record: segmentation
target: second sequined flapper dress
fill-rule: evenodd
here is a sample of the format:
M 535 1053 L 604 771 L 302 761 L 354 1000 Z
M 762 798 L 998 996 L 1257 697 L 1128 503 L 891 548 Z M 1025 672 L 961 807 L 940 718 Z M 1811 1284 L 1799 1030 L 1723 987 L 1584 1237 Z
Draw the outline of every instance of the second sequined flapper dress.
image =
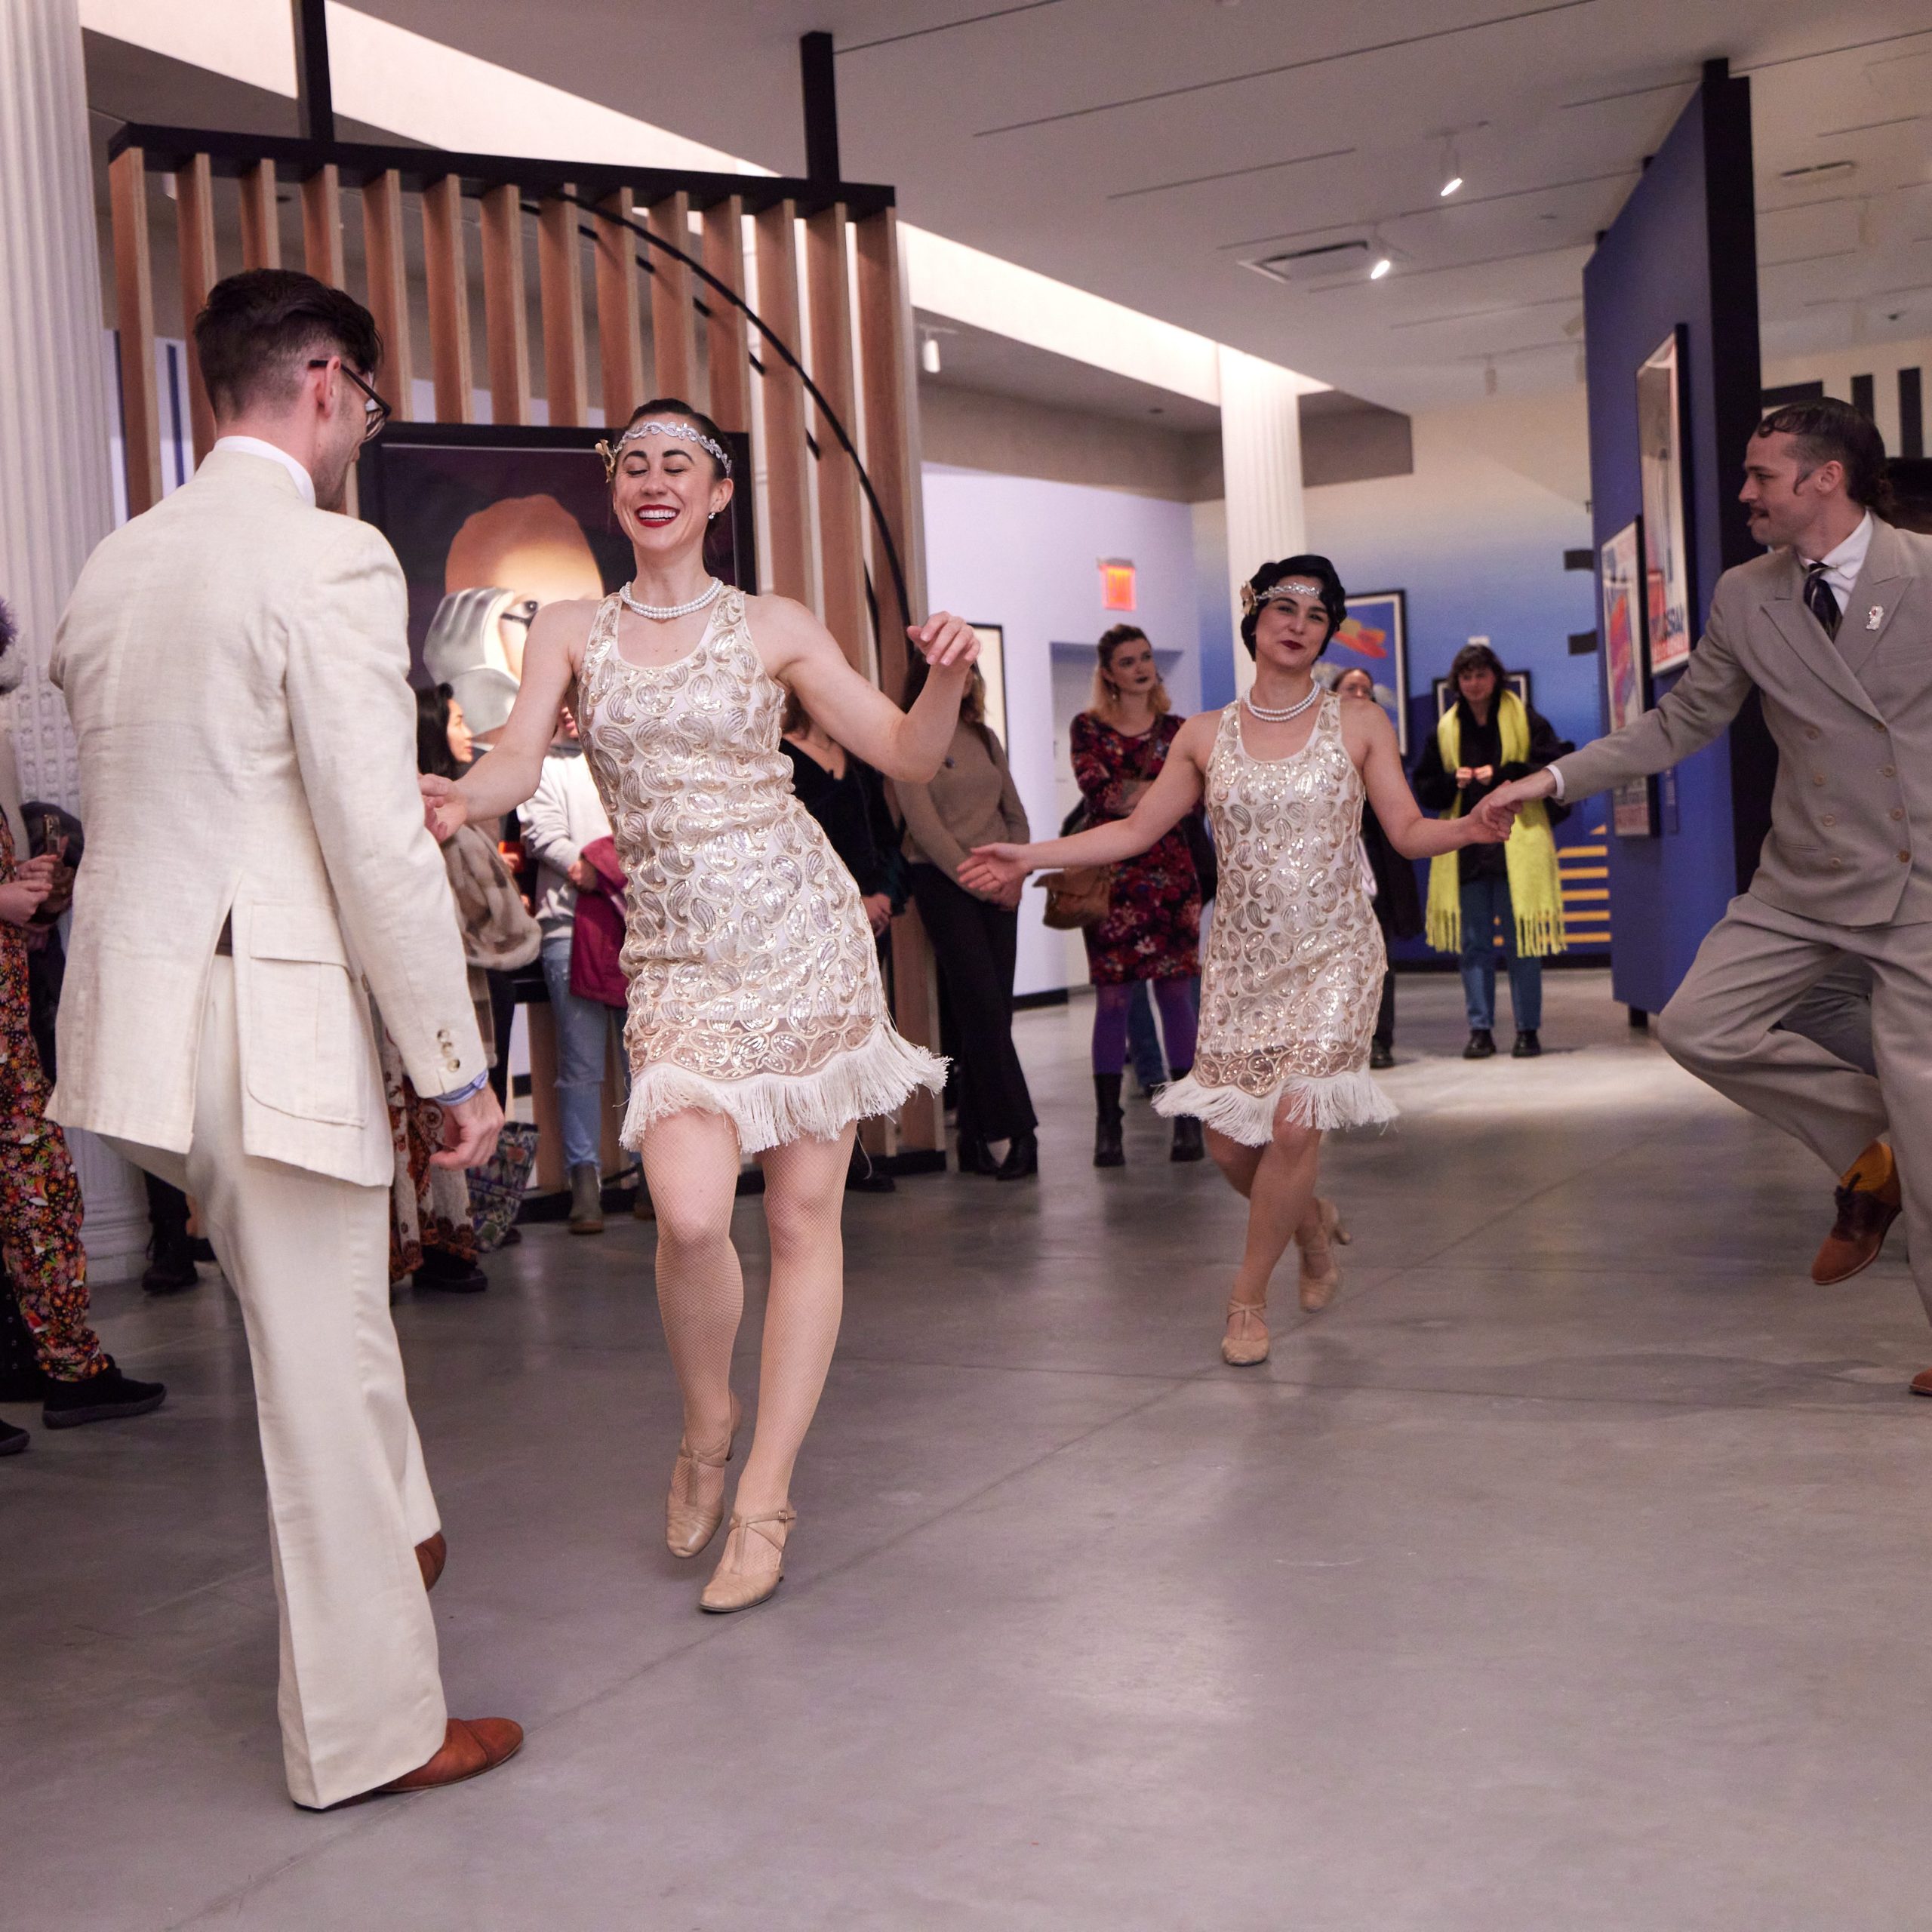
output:
M 1250 757 L 1242 743 L 1239 703 L 1225 709 L 1208 768 L 1207 804 L 1219 862 L 1220 888 L 1205 949 L 1198 1051 L 1192 1072 L 1166 1088 L 1155 1104 L 1162 1114 L 1193 1115 L 1232 1139 L 1253 1146 L 1268 1144 L 1278 1107 L 1294 1122 L 1327 1130 L 1386 1121 L 1397 1112 L 1367 1071 L 1386 954 L 1367 888 L 1359 841 L 1363 783 L 1342 738 L 1340 700 L 1324 695 L 1308 742 L 1291 757 L 1263 761 Z
M 767 674 L 750 641 L 742 594 L 726 589 L 694 651 L 661 668 L 633 665 L 617 649 L 618 598 L 606 599 L 594 621 L 579 682 L 581 735 L 627 878 L 627 914 L 622 964 L 629 991 L 624 1036 L 633 1082 L 621 1140 L 635 1149 L 652 1121 L 691 1109 L 729 1117 L 746 1153 L 802 1139 L 832 1139 L 851 1121 L 895 1110 L 917 1087 L 940 1088 L 945 1063 L 902 1039 L 891 1023 L 872 934 L 856 883 L 791 788 L 792 768 L 780 746 L 786 691 Z

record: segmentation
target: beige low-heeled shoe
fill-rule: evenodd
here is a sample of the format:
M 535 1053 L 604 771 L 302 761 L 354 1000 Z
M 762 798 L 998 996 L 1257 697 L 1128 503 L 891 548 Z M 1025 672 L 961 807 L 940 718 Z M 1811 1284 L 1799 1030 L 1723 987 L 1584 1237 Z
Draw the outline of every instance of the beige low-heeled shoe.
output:
M 731 1432 L 721 1451 L 695 1451 L 681 1438 L 666 1505 L 666 1545 L 673 1555 L 682 1558 L 695 1558 L 709 1544 L 724 1518 L 724 1483 L 719 1477 L 715 1500 L 707 1504 L 697 1500 L 700 1470 L 721 1471 L 731 1460 L 743 1411 L 736 1395 L 732 1398 Z
M 1300 1300 L 1303 1310 L 1317 1312 L 1327 1306 L 1342 1283 L 1342 1270 L 1334 1254 L 1334 1246 L 1347 1244 L 1352 1238 L 1342 1221 L 1334 1200 L 1317 1196 L 1315 1204 L 1321 1231 L 1318 1239 L 1304 1243 L 1298 1229 L 1296 1238 L 1300 1259 Z
M 1223 1361 L 1230 1366 L 1256 1365 L 1267 1360 L 1270 1340 L 1263 1318 L 1265 1303 L 1230 1301 L 1226 1312 L 1230 1318 L 1241 1317 L 1238 1327 L 1224 1334 L 1220 1347 Z
M 718 1565 L 700 1596 L 700 1609 L 711 1614 L 727 1614 L 749 1608 L 768 1599 L 775 1592 L 783 1575 L 783 1560 L 790 1527 L 796 1521 L 796 1512 L 788 1504 L 777 1511 L 756 1515 L 732 1515 L 726 1545 Z M 782 1534 L 774 1535 L 772 1525 L 780 1526 Z

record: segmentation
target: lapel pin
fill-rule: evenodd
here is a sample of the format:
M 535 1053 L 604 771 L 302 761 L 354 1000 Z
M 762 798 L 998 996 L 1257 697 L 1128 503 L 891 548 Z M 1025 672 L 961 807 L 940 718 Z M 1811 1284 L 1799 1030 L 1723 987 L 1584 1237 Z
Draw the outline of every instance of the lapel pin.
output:
M 1866 623 L 1866 628 L 1869 632 L 1876 632 L 1881 625 L 1884 614 L 1884 606 L 1875 605 L 1869 608 Z

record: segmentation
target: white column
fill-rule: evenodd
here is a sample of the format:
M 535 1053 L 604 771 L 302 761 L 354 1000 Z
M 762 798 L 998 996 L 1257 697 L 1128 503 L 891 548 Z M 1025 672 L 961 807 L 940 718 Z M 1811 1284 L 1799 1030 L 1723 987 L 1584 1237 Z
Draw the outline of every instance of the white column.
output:
M 1262 563 L 1303 552 L 1306 540 L 1299 423 L 1299 395 L 1311 385 L 1285 369 L 1223 345 L 1218 352 L 1229 591 L 1236 635 L 1234 657 L 1237 691 L 1246 692 L 1253 681 L 1254 667 L 1238 638 L 1241 587 Z
M 106 384 L 81 32 L 76 0 L 5 0 L 0 5 L 0 592 L 17 617 L 27 669 L 9 706 L 23 793 L 78 808 L 79 783 L 74 741 L 60 695 L 44 670 L 58 614 L 90 550 L 112 528 L 113 499 L 109 471 L 110 405 Z M 131 1272 L 148 1236 L 145 1203 L 138 1176 L 88 1135 L 69 1136 L 87 1205 L 86 1238 L 92 1271 L 102 1279 Z

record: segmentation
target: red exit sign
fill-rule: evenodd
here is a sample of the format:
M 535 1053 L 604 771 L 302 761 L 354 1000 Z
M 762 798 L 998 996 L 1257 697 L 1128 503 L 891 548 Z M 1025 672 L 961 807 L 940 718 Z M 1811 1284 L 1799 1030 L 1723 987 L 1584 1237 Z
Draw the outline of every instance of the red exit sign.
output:
M 1103 608 L 1108 611 L 1131 612 L 1137 609 L 1135 567 L 1130 560 L 1101 559 L 1098 564 L 1100 571 Z

